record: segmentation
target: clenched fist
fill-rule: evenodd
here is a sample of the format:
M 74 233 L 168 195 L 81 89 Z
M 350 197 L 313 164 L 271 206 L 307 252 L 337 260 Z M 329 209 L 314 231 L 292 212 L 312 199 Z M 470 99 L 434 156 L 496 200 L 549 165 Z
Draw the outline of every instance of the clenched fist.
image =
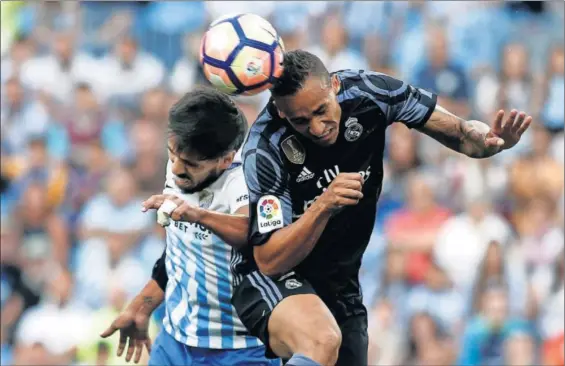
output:
M 324 209 L 334 212 L 346 206 L 352 206 L 358 204 L 359 200 L 363 198 L 362 188 L 364 181 L 362 175 L 359 173 L 340 173 L 331 183 L 324 193 L 318 199 L 319 203 L 323 205 Z

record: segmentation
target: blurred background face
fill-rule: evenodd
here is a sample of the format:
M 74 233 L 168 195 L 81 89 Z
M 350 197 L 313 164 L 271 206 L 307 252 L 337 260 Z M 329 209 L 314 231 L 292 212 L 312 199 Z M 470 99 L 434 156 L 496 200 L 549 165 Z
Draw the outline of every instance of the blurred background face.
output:
M 489 213 L 490 207 L 489 203 L 485 200 L 477 197 L 477 198 L 470 200 L 467 204 L 467 211 L 469 215 L 472 219 L 476 221 L 480 221 L 484 219 L 487 214 Z
M 221 174 L 223 164 L 222 159 L 205 160 L 201 160 L 193 154 L 178 154 L 174 151 L 178 151 L 173 138 L 169 138 L 168 147 L 168 156 L 172 166 L 172 171 L 174 175 L 175 184 L 186 193 L 192 193 L 198 191 L 206 185 L 214 180 Z
M 387 147 L 390 159 L 396 169 L 402 171 L 412 167 L 416 164 L 416 137 L 406 128 L 397 122 L 389 127 L 390 131 Z
M 386 276 L 389 281 L 395 281 L 402 280 L 404 276 L 406 263 L 405 257 L 402 252 L 393 250 L 389 250 L 386 265 Z
M 29 148 L 29 153 L 30 169 L 38 169 L 43 168 L 47 165 L 48 157 L 46 148 L 45 141 L 40 139 L 30 141 Z
M 508 78 L 513 79 L 519 79 L 523 78 L 526 74 L 528 70 L 528 56 L 527 49 L 521 44 L 512 44 L 506 47 L 504 51 L 503 62 L 503 72 Z
M 106 182 L 107 192 L 111 200 L 116 206 L 120 207 L 130 202 L 137 192 L 137 187 L 133 178 L 130 172 L 124 169 L 117 169 L 109 175 Z
M 11 79 L 6 82 L 4 90 L 8 103 L 12 105 L 20 105 L 23 99 L 24 94 L 24 90 L 21 84 L 18 79 Z
M 161 89 L 154 89 L 144 94 L 142 100 L 141 105 L 141 109 L 143 117 L 148 120 L 156 122 L 165 123 L 167 119 L 168 108 L 167 107 L 167 96 L 165 92 Z
M 13 61 L 21 64 L 22 63 L 32 57 L 34 53 L 34 46 L 30 40 L 23 40 L 18 42 L 14 43 L 11 49 L 11 57 Z
M 53 45 L 53 51 L 57 58 L 64 62 L 69 61 L 73 54 L 74 49 L 73 41 L 73 37 L 68 34 L 58 34 L 55 38 Z
M 504 347 L 505 365 L 510 366 L 531 366 L 536 364 L 535 355 L 535 342 L 529 334 L 523 333 L 512 335 L 507 341 L 506 340 Z
M 132 63 L 135 59 L 137 52 L 137 44 L 133 39 L 127 38 L 117 44 L 115 51 L 116 55 L 124 64 L 128 65 Z
M 439 27 L 434 25 L 429 28 L 427 38 L 428 53 L 428 57 L 433 67 L 439 68 L 445 66 L 448 58 L 448 44 L 446 35 L 444 30 Z
M 80 86 L 77 90 L 75 94 L 75 100 L 77 108 L 83 111 L 91 111 L 97 109 L 98 104 L 96 98 L 94 94 L 90 88 L 85 86 Z
M 430 289 L 438 291 L 446 288 L 450 286 L 450 281 L 446 274 L 445 274 L 443 270 L 436 265 L 432 265 L 429 269 L 426 275 L 426 284 Z
M 436 339 L 437 328 L 435 323 L 433 319 L 427 314 L 418 314 L 413 317 L 411 323 L 411 333 L 412 337 L 417 344 L 425 344 Z
M 335 54 L 342 50 L 345 46 L 347 41 L 347 36 L 344 25 L 342 23 L 340 15 L 332 15 L 325 19 L 324 25 L 322 31 L 322 42 L 326 51 L 331 55 Z
M 537 125 L 539 126 L 532 126 L 530 133 L 532 137 L 532 152 L 535 157 L 543 157 L 548 156 L 549 147 L 551 146 L 551 136 L 548 131 L 543 128 L 544 127 Z
M 507 312 L 508 304 L 507 295 L 505 290 L 496 288 L 497 289 L 487 289 L 482 297 L 482 313 L 489 323 L 490 327 L 499 328 L 503 325 L 505 321 L 507 316 Z
M 276 105 L 282 118 L 286 118 L 296 131 L 318 145 L 323 146 L 329 146 L 335 143 L 339 135 L 339 126 L 341 115 L 341 108 L 337 100 L 336 95 L 340 86 L 338 78 L 333 78 L 329 85 L 317 77 L 311 76 L 306 81 L 304 86 L 294 95 L 275 98 Z
M 22 198 L 21 207 L 22 216 L 25 222 L 32 226 L 36 226 L 42 224 L 45 220 L 48 209 L 47 190 L 43 184 L 39 183 L 33 183 L 29 185 Z
M 564 48 L 562 47 L 558 47 L 552 52 L 550 62 L 551 68 L 551 72 L 558 75 L 563 75 L 565 72 L 565 57 Z
M 58 275 L 54 276 L 48 283 L 47 288 L 48 293 L 51 300 L 58 304 L 62 305 L 66 303 L 69 299 L 72 291 L 72 285 L 73 287 L 72 279 L 68 273 L 61 271 Z
M 500 244 L 494 241 L 489 244 L 486 254 L 486 267 L 485 269 L 489 275 L 497 275 L 501 274 L 502 270 L 502 263 L 503 259 L 502 254 L 502 249 Z
M 413 210 L 417 212 L 425 212 L 433 207 L 435 203 L 434 195 L 430 185 L 423 177 L 417 174 L 413 174 L 408 180 L 407 185 L 407 194 L 408 206 Z

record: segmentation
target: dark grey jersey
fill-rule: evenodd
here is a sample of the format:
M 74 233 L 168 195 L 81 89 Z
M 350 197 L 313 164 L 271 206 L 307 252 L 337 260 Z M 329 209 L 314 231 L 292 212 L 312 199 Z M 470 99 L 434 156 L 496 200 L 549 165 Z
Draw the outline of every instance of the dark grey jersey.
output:
M 251 246 L 263 245 L 274 232 L 296 221 L 320 195 L 340 172 L 360 172 L 366 180 L 363 189 L 364 197 L 358 205 L 345 208 L 331 219 L 312 252 L 295 270 L 311 282 L 319 295 L 349 313 L 348 308 L 360 303 L 358 276 L 361 259 L 370 238 L 375 218 L 376 204 L 381 189 L 383 173 L 383 155 L 386 129 L 392 122 L 401 122 L 411 128 L 423 125 L 433 112 L 436 102 L 435 95 L 384 74 L 360 70 L 343 70 L 335 73 L 342 84 L 337 96 L 342 112 L 339 137 L 336 143 L 330 147 L 319 147 L 295 132 L 285 119 L 280 119 L 271 100 L 251 128 L 242 153 L 244 172 L 250 195 L 250 225 L 249 239 Z M 251 247 L 244 249 L 233 267 L 237 275 L 242 275 L 256 268 Z

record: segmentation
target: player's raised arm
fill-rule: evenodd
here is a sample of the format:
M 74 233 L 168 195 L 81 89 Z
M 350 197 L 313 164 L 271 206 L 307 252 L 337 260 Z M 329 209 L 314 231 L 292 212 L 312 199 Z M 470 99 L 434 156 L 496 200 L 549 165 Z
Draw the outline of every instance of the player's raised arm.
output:
M 514 146 L 531 123 L 532 117 L 523 112 L 511 111 L 508 117 L 504 120 L 504 111 L 499 111 L 491 127 L 484 122 L 472 120 L 466 120 L 456 116 L 440 106 L 436 104 L 437 98 L 433 93 L 415 87 L 387 75 L 376 73 L 368 72 L 361 75 L 367 91 L 376 96 L 376 102 L 386 115 L 388 123 L 399 121 L 428 135 L 453 150 L 474 158 L 486 158 Z
M 250 195 L 250 244 L 254 246 L 254 257 L 261 272 L 271 277 L 289 271 L 301 262 L 313 249 L 332 214 L 344 206 L 355 205 L 362 197 L 362 176 L 357 173 L 340 174 L 312 206 L 296 221 L 292 223 L 292 204 L 285 171 L 276 149 L 263 136 L 251 136 L 244 149 L 244 172 Z
M 518 112 L 513 109 L 505 120 L 504 115 L 503 109 L 498 112 L 491 127 L 484 122 L 473 120 L 465 120 L 454 115 L 438 105 L 425 125 L 420 128 L 420 130 L 449 148 L 473 158 L 486 158 L 494 155 L 517 144 L 523 134 L 532 122 L 532 116 L 527 116 L 525 112 Z

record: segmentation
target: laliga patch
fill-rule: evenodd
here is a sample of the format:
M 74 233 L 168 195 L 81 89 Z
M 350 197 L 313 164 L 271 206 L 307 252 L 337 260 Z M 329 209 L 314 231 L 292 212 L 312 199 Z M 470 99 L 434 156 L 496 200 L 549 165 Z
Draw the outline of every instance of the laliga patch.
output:
M 358 119 L 354 117 L 350 117 L 345 123 L 346 130 L 345 131 L 344 136 L 346 140 L 346 141 L 351 142 L 358 140 L 361 136 L 363 132 L 363 127 L 359 122 L 358 124 Z
M 257 205 L 257 210 L 258 226 L 260 234 L 264 234 L 283 227 L 283 216 L 281 204 L 279 199 L 274 196 L 268 195 L 260 198 Z
M 304 147 L 294 135 L 292 135 L 282 141 L 281 146 L 283 152 L 289 161 L 294 164 L 300 165 L 305 162 L 306 153 Z

